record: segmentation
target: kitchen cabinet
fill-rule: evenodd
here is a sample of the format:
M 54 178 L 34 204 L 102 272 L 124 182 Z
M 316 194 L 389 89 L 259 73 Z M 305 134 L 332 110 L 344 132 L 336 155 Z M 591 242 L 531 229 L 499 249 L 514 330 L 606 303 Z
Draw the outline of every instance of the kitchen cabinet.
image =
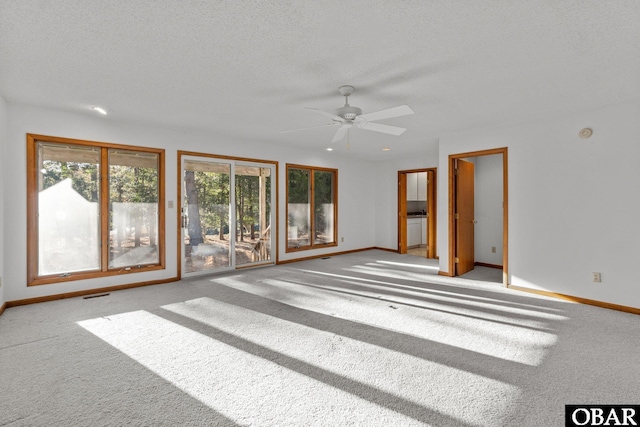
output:
M 413 247 L 421 245 L 422 240 L 421 235 L 422 231 L 422 227 L 421 218 L 407 218 L 407 247 Z
M 427 172 L 419 172 L 421 173 L 417 173 L 417 196 L 416 200 L 421 201 L 426 201 L 427 199 Z
M 407 191 L 407 201 L 426 201 L 427 191 L 427 172 L 420 172 L 418 173 L 406 173 L 407 185 L 406 184 Z
M 406 173 L 407 185 L 407 201 L 414 201 L 418 200 L 417 197 L 418 188 L 417 173 Z
M 421 219 L 421 244 L 425 246 L 427 245 L 427 219 L 426 217 Z

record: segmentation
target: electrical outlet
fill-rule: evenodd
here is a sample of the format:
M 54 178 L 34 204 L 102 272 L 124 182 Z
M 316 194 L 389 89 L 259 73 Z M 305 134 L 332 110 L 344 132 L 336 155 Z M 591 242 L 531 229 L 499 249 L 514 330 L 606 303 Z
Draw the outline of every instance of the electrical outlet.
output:
M 492 253 L 496 253 L 496 247 L 491 247 L 491 251 Z
M 168 201 L 168 208 L 170 208 L 170 209 L 174 207 L 174 202 L 172 201 Z
M 599 272 L 593 272 L 593 282 L 600 283 L 601 281 L 601 273 Z

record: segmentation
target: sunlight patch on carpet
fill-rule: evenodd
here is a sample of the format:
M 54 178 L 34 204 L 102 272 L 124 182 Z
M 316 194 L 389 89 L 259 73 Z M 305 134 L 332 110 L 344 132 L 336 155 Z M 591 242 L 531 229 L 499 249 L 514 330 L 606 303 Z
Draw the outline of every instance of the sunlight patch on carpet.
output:
M 439 271 L 439 267 L 437 266 L 421 265 L 408 263 L 404 263 L 388 261 L 377 260 L 375 264 L 391 265 L 391 266 L 403 268 L 410 268 L 423 269 L 436 272 Z
M 322 425 L 322 415 L 329 416 L 333 425 L 425 425 L 416 420 L 388 409 L 262 358 L 145 311 L 136 311 L 78 322 L 79 325 L 193 397 L 241 425 L 289 425 L 290 419 L 309 425 Z
M 223 302 L 205 297 L 180 303 L 167 305 L 162 308 L 201 322 L 298 361 L 302 361 L 322 373 L 329 372 L 344 380 L 345 388 L 362 388 L 362 383 L 374 390 L 380 390 L 389 395 L 412 404 L 417 408 L 434 408 L 440 406 L 442 401 L 452 401 L 447 416 L 456 419 L 456 399 L 461 399 L 472 419 L 481 419 L 488 400 L 507 407 L 509 399 L 504 398 L 509 395 L 517 395 L 517 387 L 474 373 L 354 339 L 309 327 Z M 471 402 L 464 401 L 464 393 L 481 393 L 487 400 Z M 452 395 L 452 390 L 465 390 L 457 398 Z M 397 342 L 399 348 L 403 343 Z
M 405 269 L 395 269 L 388 265 L 379 265 L 371 263 L 367 263 L 366 265 L 358 265 L 345 269 L 346 271 L 350 271 L 362 274 L 366 274 L 379 277 L 383 277 L 389 279 L 397 279 L 412 280 L 427 281 L 436 275 L 430 273 L 415 271 L 408 271 Z
M 445 300 L 430 297 L 418 299 L 415 295 L 390 296 L 381 291 L 369 293 L 336 287 L 334 277 L 326 281 L 297 278 L 265 279 L 257 283 L 247 283 L 232 277 L 222 277 L 211 281 L 305 309 L 386 329 L 470 351 L 530 366 L 539 366 L 550 348 L 556 343 L 556 335 L 545 330 L 549 321 L 548 316 L 555 316 L 545 312 L 520 314 L 520 320 L 513 320 L 523 310 L 506 306 L 498 309 L 466 303 L 462 304 L 455 299 Z
M 432 275 L 427 276 L 420 282 L 422 286 L 414 285 L 409 285 L 396 282 L 383 281 L 374 279 L 364 278 L 358 276 L 339 274 L 313 270 L 300 270 L 301 272 L 334 278 L 352 283 L 363 284 L 372 284 L 369 286 L 377 287 L 382 290 L 388 289 L 399 288 L 409 291 L 427 292 L 432 295 L 434 294 L 443 295 L 444 298 L 449 297 L 456 299 L 460 298 L 461 292 L 437 290 L 429 287 L 429 283 L 447 284 L 453 289 L 457 288 L 445 281 L 439 282 L 435 282 Z M 517 310 L 520 309 L 524 313 L 531 313 L 543 320 L 552 320 L 557 321 L 569 319 L 565 316 L 553 313 L 556 310 L 531 304 L 509 302 L 509 305 Z M 464 299 L 478 302 L 478 304 L 493 308 L 499 307 L 502 300 L 495 298 L 476 296 L 465 294 Z

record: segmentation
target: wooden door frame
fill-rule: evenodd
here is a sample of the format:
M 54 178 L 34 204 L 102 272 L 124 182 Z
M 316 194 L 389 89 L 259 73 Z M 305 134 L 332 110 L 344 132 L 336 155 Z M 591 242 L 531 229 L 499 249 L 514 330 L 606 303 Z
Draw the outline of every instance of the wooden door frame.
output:
M 397 222 L 397 240 L 398 244 L 397 249 L 400 254 L 407 254 L 407 240 L 406 207 L 407 179 L 406 174 L 401 171 L 398 171 L 398 192 L 397 196 L 398 206 L 397 213 L 398 211 Z
M 427 251 L 427 258 L 437 258 L 436 244 L 437 238 L 437 167 L 432 168 L 424 168 L 398 171 L 398 189 L 397 210 L 398 214 L 397 231 L 397 238 L 398 244 L 397 249 L 398 253 L 403 254 L 407 253 L 406 226 L 406 202 L 406 174 L 411 173 L 426 172 L 428 177 L 427 192 L 427 211 L 429 215 L 427 219 L 427 245 L 429 249 Z
M 449 155 L 448 159 L 448 196 L 449 200 L 448 223 L 448 239 L 449 247 L 448 272 L 440 272 L 439 274 L 452 277 L 455 276 L 455 258 L 456 248 L 455 223 L 454 214 L 456 193 L 454 172 L 456 159 L 485 156 L 489 155 L 502 154 L 503 180 L 503 286 L 508 287 L 508 235 L 508 147 L 498 148 L 465 153 L 453 154 Z

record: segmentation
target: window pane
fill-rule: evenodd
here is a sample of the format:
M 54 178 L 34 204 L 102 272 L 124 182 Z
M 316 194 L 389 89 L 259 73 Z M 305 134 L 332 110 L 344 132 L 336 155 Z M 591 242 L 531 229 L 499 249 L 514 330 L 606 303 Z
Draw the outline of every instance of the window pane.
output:
M 229 267 L 232 261 L 231 257 L 229 221 L 230 209 L 230 182 L 231 164 L 212 161 L 204 161 L 186 160 L 184 167 L 184 180 L 183 213 L 187 218 L 187 226 L 184 230 L 184 265 L 186 273 L 205 271 Z
M 314 237 L 314 244 L 334 243 L 334 190 L 333 179 L 334 173 L 329 171 L 316 171 L 314 173 L 314 226 L 315 230 Z
M 237 238 L 235 246 L 236 258 L 236 265 L 242 265 L 257 262 L 267 261 L 271 259 L 270 203 L 271 195 L 271 169 L 262 167 L 237 164 L 235 169 L 236 173 L 235 180 L 236 225 L 237 229 L 236 234 Z
M 132 152 L 117 150 L 109 150 L 110 231 L 109 268 L 114 268 L 159 263 L 158 240 L 158 198 L 159 193 L 158 172 L 158 155 L 154 153 Z
M 292 248 L 296 248 L 310 245 L 310 183 L 309 170 L 302 169 L 288 168 L 288 247 Z
M 69 145 L 37 143 L 39 179 L 38 186 L 38 275 L 48 275 L 100 269 L 99 174 L 99 166 L 100 152 L 98 148 Z

